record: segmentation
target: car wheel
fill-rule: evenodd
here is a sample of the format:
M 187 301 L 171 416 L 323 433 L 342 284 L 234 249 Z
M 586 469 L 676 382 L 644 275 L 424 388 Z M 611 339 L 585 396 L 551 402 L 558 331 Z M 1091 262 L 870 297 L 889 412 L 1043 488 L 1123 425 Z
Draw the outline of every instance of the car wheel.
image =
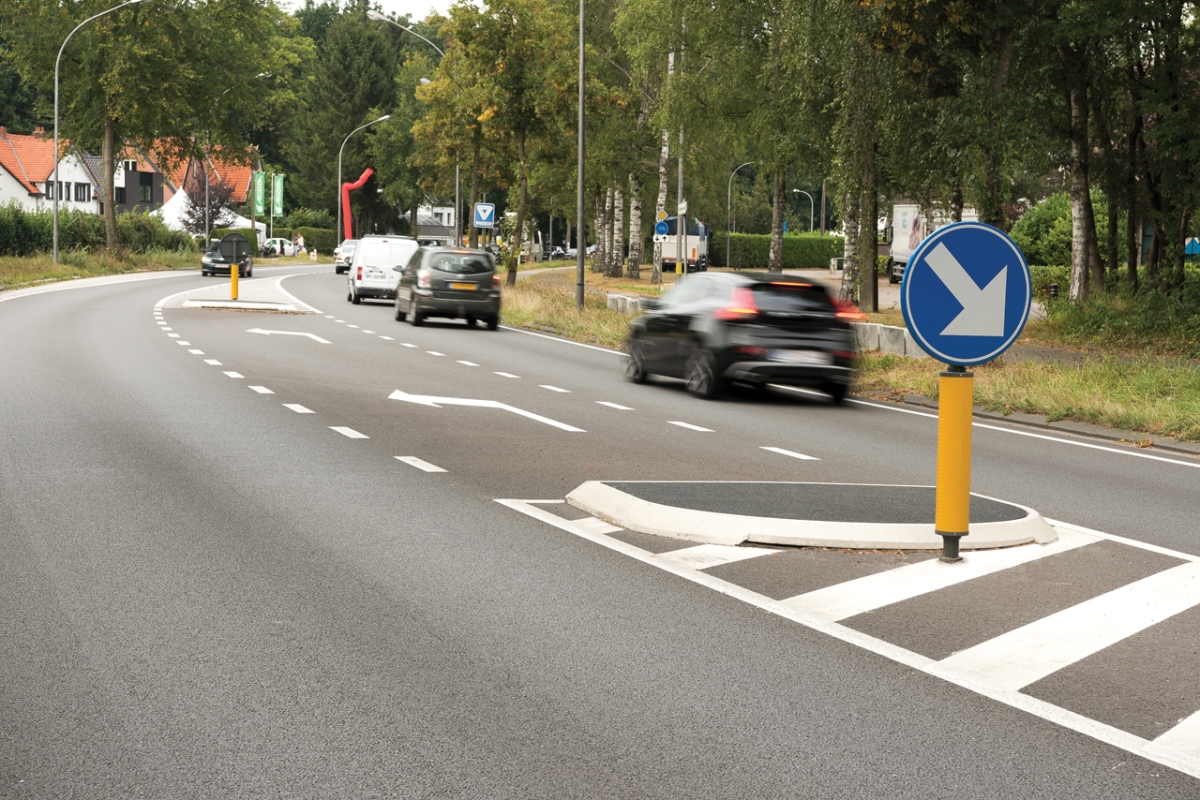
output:
M 248 278 L 252 278 L 253 272 L 251 267 L 246 273 L 246 277 Z
M 361 304 L 361 298 L 359 294 L 352 288 L 350 294 L 350 299 L 353 304 Z
M 891 270 L 889 270 L 889 276 L 888 274 L 890 284 L 896 284 L 900 283 L 900 278 L 896 276 L 896 274 Z
M 629 354 L 625 367 L 625 376 L 628 381 L 637 384 L 645 383 L 648 378 L 645 362 L 644 347 L 638 340 L 630 340 L 629 345 Z
M 498 329 L 499 323 L 499 315 L 490 317 L 487 323 L 487 330 L 494 331 Z
M 206 270 L 202 270 L 201 273 L 202 276 L 205 277 L 209 276 L 210 273 Z
M 394 316 L 397 321 L 404 321 L 407 316 L 406 312 L 402 311 L 400 301 L 398 296 L 395 301 L 395 312 Z
M 475 317 L 471 316 L 466 316 L 466 323 L 468 327 L 476 327 L 477 321 Z
M 409 316 L 410 314 L 409 321 L 415 327 L 419 327 L 423 325 L 424 321 L 424 316 L 419 309 L 418 301 L 414 298 L 410 303 Z
M 844 384 L 835 384 L 831 383 L 826 385 L 824 389 L 830 396 L 834 405 L 841 405 L 845 399 L 847 392 L 847 386 Z
M 687 391 L 697 397 L 705 399 L 714 399 L 719 393 L 719 380 L 715 374 L 715 359 L 710 351 L 703 349 L 698 349 L 689 357 L 685 370 L 686 385 Z

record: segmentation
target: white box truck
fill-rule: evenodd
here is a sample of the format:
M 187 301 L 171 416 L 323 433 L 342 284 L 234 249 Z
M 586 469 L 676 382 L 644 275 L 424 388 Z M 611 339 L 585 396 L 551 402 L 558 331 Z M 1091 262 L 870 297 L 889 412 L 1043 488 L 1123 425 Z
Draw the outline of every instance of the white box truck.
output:
M 892 223 L 888 270 L 889 283 L 895 284 L 901 281 L 909 259 L 920 244 L 930 233 L 949 224 L 951 219 L 948 213 L 935 209 L 932 215 L 932 221 L 925 219 L 925 215 L 916 204 L 895 204 L 892 211 Z M 978 221 L 978 215 L 974 208 L 966 207 L 962 213 L 962 221 Z
M 707 270 L 709 262 L 709 254 L 712 241 L 712 232 L 705 224 L 691 217 L 686 217 L 686 233 L 683 238 L 686 257 L 687 272 L 702 272 Z M 664 220 L 668 228 L 667 238 L 662 244 L 662 265 L 665 272 L 675 271 L 678 260 L 678 250 L 679 238 L 677 234 L 677 218 L 673 216 Z

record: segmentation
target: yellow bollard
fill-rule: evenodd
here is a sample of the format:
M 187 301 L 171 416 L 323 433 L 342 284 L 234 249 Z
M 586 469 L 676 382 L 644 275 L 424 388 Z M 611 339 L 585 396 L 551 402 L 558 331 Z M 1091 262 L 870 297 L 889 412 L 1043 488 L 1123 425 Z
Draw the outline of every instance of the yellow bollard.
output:
M 941 561 L 949 563 L 959 561 L 959 539 L 969 533 L 970 504 L 970 480 L 973 400 L 973 374 L 962 367 L 951 367 L 948 371 L 940 372 L 935 527 L 936 533 L 943 537 L 944 546 Z
M 231 264 L 231 300 L 238 301 L 238 283 L 240 267 L 236 261 Z

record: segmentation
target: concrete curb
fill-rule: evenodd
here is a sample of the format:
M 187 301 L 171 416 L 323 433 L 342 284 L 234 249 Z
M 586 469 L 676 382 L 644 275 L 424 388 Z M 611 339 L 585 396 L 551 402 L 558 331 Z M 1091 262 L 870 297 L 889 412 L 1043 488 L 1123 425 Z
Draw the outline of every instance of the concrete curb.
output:
M 858 549 L 905 549 L 926 550 L 941 549 L 943 541 L 935 534 L 933 524 L 900 524 L 839 522 L 747 516 L 674 507 L 643 500 L 600 481 L 587 481 L 565 496 L 570 505 L 620 527 L 644 533 L 710 544 L 737 545 L 745 542 L 780 545 Z M 1057 540 L 1057 534 L 1038 512 L 1027 507 L 977 494 L 972 495 L 1014 506 L 1027 512 L 1023 518 L 1004 522 L 972 523 L 970 535 L 960 541 L 963 550 L 1005 547 L 1036 542 L 1046 545 Z

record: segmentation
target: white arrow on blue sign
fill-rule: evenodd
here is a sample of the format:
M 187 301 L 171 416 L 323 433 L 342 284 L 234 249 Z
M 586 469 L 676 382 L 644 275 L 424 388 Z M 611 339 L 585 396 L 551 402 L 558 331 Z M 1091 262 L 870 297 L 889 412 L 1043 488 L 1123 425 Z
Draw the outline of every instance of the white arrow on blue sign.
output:
M 495 219 L 494 213 L 495 209 L 494 204 L 488 203 L 476 203 L 474 206 L 474 227 L 479 228 L 493 228 Z
M 901 288 L 901 306 L 908 327 L 916 342 L 932 357 L 952 365 L 969 366 L 989 361 L 999 356 L 1014 343 L 1027 322 L 1032 300 L 1031 276 L 1025 258 L 1015 243 L 999 229 L 979 222 L 960 222 L 941 228 L 925 239 L 909 259 Z
M 669 231 L 669 227 L 667 221 L 660 221 L 655 224 L 654 233 L 657 235 L 663 236 L 667 235 Z

